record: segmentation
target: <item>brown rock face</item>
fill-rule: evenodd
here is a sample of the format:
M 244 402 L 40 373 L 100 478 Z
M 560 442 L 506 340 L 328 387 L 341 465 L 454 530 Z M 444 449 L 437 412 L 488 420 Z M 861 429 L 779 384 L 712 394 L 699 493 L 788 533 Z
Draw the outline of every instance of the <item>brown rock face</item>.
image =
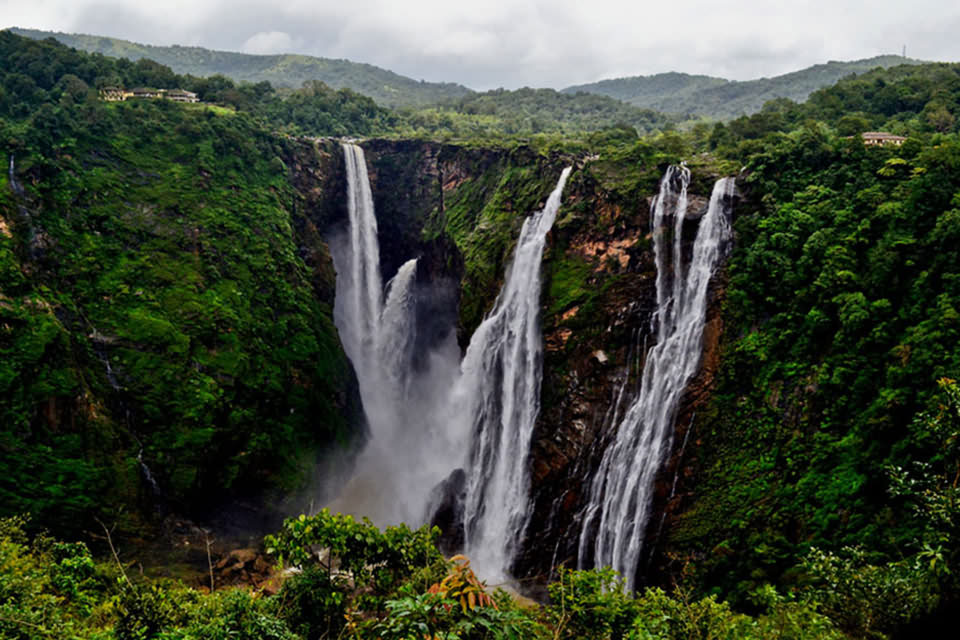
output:
M 656 307 L 656 272 L 649 233 L 649 209 L 653 191 L 630 207 L 611 201 L 615 196 L 588 182 L 567 197 L 574 208 L 578 201 L 588 203 L 581 225 L 557 231 L 548 261 L 577 259 L 585 261 L 590 271 L 589 285 L 603 291 L 591 304 L 551 313 L 549 298 L 545 303 L 544 328 L 546 345 L 543 386 L 543 405 L 534 436 L 531 455 L 533 511 L 524 547 L 514 568 L 518 575 L 546 581 L 557 565 L 577 566 L 581 521 L 593 476 L 607 446 L 616 435 L 612 416 L 618 390 L 626 382 L 625 405 L 636 389 L 646 351 L 657 337 L 651 333 L 651 319 Z M 654 508 L 645 543 L 649 558 L 640 567 L 646 580 L 661 581 L 665 561 L 656 557 L 658 537 L 683 498 L 691 482 L 681 482 L 696 448 L 689 437 L 695 413 L 708 397 L 719 360 L 722 282 L 713 282 L 704 340 L 704 356 L 699 374 L 691 382 L 677 419 L 672 453 L 658 476 Z M 691 249 L 698 222 L 709 201 L 704 196 L 691 195 L 684 233 L 685 253 Z
M 551 282 L 547 286 L 543 324 L 545 338 L 544 375 L 542 385 L 542 410 L 535 429 L 531 454 L 533 512 L 523 549 L 514 568 L 519 575 L 547 579 L 555 565 L 576 566 L 580 515 L 589 491 L 590 481 L 610 438 L 608 412 L 632 360 L 634 367 L 649 333 L 651 315 L 655 309 L 655 268 L 648 238 L 649 204 L 646 197 L 627 204 L 613 201 L 614 196 L 593 181 L 583 181 L 566 195 L 565 207 L 582 209 L 581 217 L 572 224 L 555 229 L 546 262 L 569 261 L 584 266 L 587 290 L 603 292 L 567 309 L 551 308 Z

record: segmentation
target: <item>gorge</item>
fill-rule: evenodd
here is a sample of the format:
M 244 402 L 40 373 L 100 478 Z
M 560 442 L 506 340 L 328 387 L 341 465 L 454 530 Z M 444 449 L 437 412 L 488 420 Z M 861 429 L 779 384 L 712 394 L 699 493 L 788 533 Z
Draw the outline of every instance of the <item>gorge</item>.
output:
M 334 232 L 330 244 L 338 274 L 336 322 L 359 380 L 369 436 L 332 508 L 366 516 L 381 524 L 426 522 L 443 501 L 458 515 L 447 525 L 460 533 L 455 536 L 480 573 L 496 584 L 511 577 L 516 554 L 526 545 L 524 534 L 531 515 L 531 440 L 539 416 L 543 337 L 540 330 L 540 261 L 572 166 L 562 170 L 560 180 L 540 211 L 525 218 L 506 268 L 502 288 L 471 337 L 459 365 L 451 344 L 434 352 L 426 367 L 414 367 L 412 353 L 417 342 L 417 297 L 430 295 L 415 283 L 419 257 L 406 260 L 390 283 L 383 303 L 377 219 L 363 149 L 354 143 L 344 143 L 348 217 L 345 229 Z M 656 280 L 656 310 L 649 324 L 661 327 L 650 342 L 651 354 L 637 353 L 646 363 L 638 398 L 624 397 L 630 374 L 625 370 L 614 406 L 597 406 L 595 410 L 613 415 L 613 423 L 604 427 L 614 437 L 595 476 L 585 514 L 574 514 L 581 523 L 579 564 L 614 564 L 633 584 L 656 477 L 669 449 L 679 402 L 700 361 L 708 285 L 729 240 L 729 214 L 734 180 L 719 180 L 705 210 L 687 211 L 690 170 L 669 166 L 653 201 L 651 222 Z M 632 548 L 627 560 L 605 554 L 613 542 Z M 535 571 L 548 576 L 555 558 L 539 557 Z M 608 531 L 607 517 L 631 524 L 625 531 Z M 633 468 L 638 474 L 627 481 L 607 477 Z M 694 219 L 694 241 L 684 240 L 684 225 Z M 443 344 L 454 332 L 450 325 L 432 339 Z M 542 498 L 557 506 L 562 496 L 545 494 Z M 623 401 L 630 403 L 621 425 L 618 419 Z M 602 518 L 599 536 L 592 521 L 599 511 Z M 619 513 L 607 515 L 619 497 Z M 596 538 L 596 555 L 585 551 Z M 442 376 L 432 375 L 430 369 L 442 369 Z M 652 435 L 637 435 L 646 428 Z
M 315 84 L 289 92 L 217 78 L 183 77 L 149 61 L 115 60 L 0 32 L 0 431 L 0 637 L 112 640 L 245 637 L 260 640 L 439 637 L 686 640 L 691 637 L 848 639 L 934 637 L 954 619 L 960 586 L 956 476 L 960 467 L 960 141 L 960 65 L 938 63 L 875 69 L 816 91 L 802 104 L 778 99 L 752 115 L 709 124 L 652 113 L 641 131 L 591 107 L 612 102 L 565 93 L 561 120 L 554 93 L 524 89 L 473 97 L 450 109 L 393 112 L 360 95 Z M 101 101 L 97 89 L 114 84 L 195 90 L 203 103 Z M 867 146 L 862 133 L 888 130 L 900 144 Z M 537 603 L 494 589 L 505 583 Z

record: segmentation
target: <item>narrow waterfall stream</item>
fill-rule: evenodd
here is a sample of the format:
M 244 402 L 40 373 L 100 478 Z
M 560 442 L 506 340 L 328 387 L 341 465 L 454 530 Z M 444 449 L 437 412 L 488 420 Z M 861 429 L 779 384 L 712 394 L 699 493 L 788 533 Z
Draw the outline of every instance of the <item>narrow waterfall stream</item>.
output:
M 382 285 L 377 234 L 377 225 L 363 148 L 346 142 L 343 146 L 345 156 L 348 190 L 348 242 L 330 243 L 337 275 L 334 317 L 345 350 L 356 370 L 361 386 L 361 394 L 372 398 L 376 391 L 374 381 L 377 336 L 382 306 Z
M 14 156 L 12 154 L 9 156 L 8 181 L 11 189 L 16 196 L 21 197 L 25 194 L 22 186 L 19 182 L 16 177 Z
M 655 477 L 671 445 L 675 418 L 686 386 L 700 366 L 709 282 L 724 256 L 731 236 L 730 204 L 735 185 L 733 178 L 723 178 L 715 184 L 708 208 L 699 224 L 689 264 L 684 264 L 681 248 L 681 233 L 687 208 L 687 191 L 691 173 L 684 167 L 670 167 L 662 179 L 659 193 L 652 206 L 652 225 L 657 273 L 656 285 L 657 309 L 654 320 L 657 331 L 657 342 L 647 355 L 641 379 L 640 391 L 616 425 L 615 439 L 607 448 L 592 483 L 581 532 L 579 557 L 581 566 L 611 566 L 624 576 L 628 588 L 633 590 L 652 498 Z
M 547 232 L 551 229 L 561 202 L 563 189 L 572 168 L 564 169 L 543 210 L 529 217 L 524 222 L 504 284 L 491 310 L 473 335 L 461 366 L 462 374 L 455 390 L 457 413 L 470 423 L 474 440 L 467 472 L 466 500 L 464 509 L 466 551 L 481 575 L 494 583 L 508 576 L 517 545 L 527 524 L 529 484 L 527 461 L 534 424 L 539 412 L 543 341 L 539 320 L 542 258 Z
M 416 289 L 417 258 L 406 261 L 384 289 L 381 278 L 376 219 L 363 149 L 347 142 L 343 146 L 347 171 L 348 221 L 345 233 L 329 241 L 337 275 L 334 317 L 344 348 L 356 371 L 363 407 L 369 430 L 369 439 L 356 461 L 353 472 L 331 507 L 341 511 L 369 517 L 382 526 L 405 522 L 415 526 L 424 523 L 430 490 L 450 472 L 439 448 L 444 443 L 434 437 L 436 421 L 448 393 L 458 359 L 455 349 L 432 355 L 429 370 L 417 372 L 412 368 L 416 336 Z
M 418 259 L 410 259 L 400 267 L 394 277 L 387 285 L 386 301 L 382 310 L 375 345 L 381 385 L 380 393 L 389 395 L 385 404 L 397 406 L 406 401 L 410 375 L 413 370 L 414 350 L 417 336 L 416 315 L 416 298 L 414 290 Z M 384 422 L 389 416 L 383 416 Z

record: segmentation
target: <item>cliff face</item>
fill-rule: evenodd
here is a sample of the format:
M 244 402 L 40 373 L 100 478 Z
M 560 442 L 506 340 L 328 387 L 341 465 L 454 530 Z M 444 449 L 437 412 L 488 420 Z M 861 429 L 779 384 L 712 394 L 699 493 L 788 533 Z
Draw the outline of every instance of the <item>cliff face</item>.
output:
M 459 340 L 463 347 L 498 293 L 522 220 L 543 204 L 564 165 L 575 165 L 543 263 L 542 322 L 545 344 L 542 404 L 530 459 L 533 511 L 527 538 L 514 569 L 521 576 L 546 578 L 556 564 L 576 565 L 580 515 L 593 473 L 613 433 L 608 411 L 623 383 L 633 389 L 647 348 L 652 346 L 651 317 L 655 309 L 655 279 L 649 213 L 663 167 L 645 157 L 578 158 L 561 154 L 541 155 L 528 149 L 492 150 L 414 141 L 364 141 L 378 220 L 383 274 L 386 279 L 408 258 L 421 255 L 422 281 L 454 283 L 453 297 L 436 302 L 431 313 L 458 313 Z M 686 437 L 691 419 L 708 394 L 716 364 L 720 326 L 718 302 L 723 288 L 716 286 L 706 336 L 704 367 L 692 384 L 680 416 L 671 459 L 658 480 L 656 508 L 648 536 L 648 548 L 655 549 L 660 526 L 678 504 L 675 479 L 687 473 L 685 461 L 692 459 L 697 440 Z M 695 174 L 690 201 L 691 215 L 705 209 L 712 177 L 702 171 Z M 696 222 L 684 231 L 685 241 L 692 241 Z M 323 143 L 321 155 L 338 151 Z M 327 178 L 327 184 L 336 185 L 340 179 Z M 328 162 L 328 169 L 343 172 Z M 326 205 L 317 211 L 334 211 Z
M 623 413 L 636 392 L 647 349 L 653 346 L 652 317 L 656 309 L 656 274 L 650 229 L 650 206 L 657 184 L 648 178 L 627 195 L 608 182 L 610 168 L 600 163 L 582 168 L 583 177 L 568 194 L 567 206 L 577 213 L 564 219 L 554 232 L 553 243 L 544 267 L 550 277 L 543 315 L 546 350 L 541 410 L 531 454 L 534 508 L 524 550 L 517 561 L 517 574 L 545 580 L 556 565 L 577 566 L 581 520 L 593 477 L 604 452 L 615 436 L 613 409 L 622 390 Z M 644 546 L 648 555 L 639 572 L 649 579 L 659 579 L 651 562 L 664 521 L 678 505 L 676 478 L 690 473 L 687 463 L 696 444 L 687 437 L 693 414 L 707 401 L 719 355 L 721 285 L 714 283 L 704 341 L 704 360 L 699 374 L 691 382 L 677 419 L 671 456 L 656 480 L 654 507 Z M 693 183 L 687 218 L 695 221 L 707 207 L 706 180 Z M 698 223 L 690 221 L 683 230 L 684 251 L 689 251 Z M 571 301 L 571 273 L 578 273 L 583 293 Z
M 315 221 L 306 214 L 311 192 L 298 193 L 288 180 L 284 158 L 296 158 L 296 143 L 268 135 L 246 122 L 142 105 L 119 108 L 98 134 L 68 140 L 54 152 L 22 151 L 0 183 L 0 444 L 0 514 L 31 512 L 38 523 L 70 534 L 89 525 L 91 514 L 113 514 L 123 506 L 122 530 L 154 531 L 155 514 L 172 512 L 203 517 L 225 504 L 251 500 L 275 527 L 283 499 L 310 481 L 320 449 L 349 438 L 356 407 L 355 381 L 332 324 L 333 270 Z
M 52 502 L 38 512 L 81 514 L 100 487 L 113 486 L 103 505 L 137 504 L 146 515 L 158 504 L 175 512 L 201 513 L 251 497 L 252 510 L 280 515 L 274 506 L 306 484 L 323 448 L 356 436 L 362 422 L 356 383 L 331 322 L 336 278 L 326 241 L 346 224 L 346 176 L 340 141 L 254 138 L 243 163 L 209 152 L 205 136 L 185 126 L 155 143 L 160 159 L 86 146 L 52 162 L 26 157 L 0 189 L 0 263 L 6 278 L 0 285 L 0 349 L 36 357 L 4 361 L 6 410 L 17 426 L 6 446 L 15 452 L 40 443 L 50 448 L 48 458 L 23 458 L 0 485 L 38 476 L 38 491 L 61 480 L 35 469 L 71 469 L 70 485 L 86 502 Z M 378 219 L 383 276 L 388 280 L 407 259 L 419 257 L 418 284 L 431 293 L 419 299 L 418 352 L 424 352 L 453 327 L 463 348 L 497 296 L 524 218 L 542 207 L 564 166 L 575 166 L 543 260 L 542 325 L 545 341 L 542 405 L 530 459 L 534 514 L 516 570 L 523 575 L 545 576 L 556 563 L 576 564 L 577 521 L 588 483 L 611 432 L 606 413 L 624 379 L 640 370 L 654 305 L 654 269 L 647 213 L 665 162 L 640 146 L 606 158 L 524 149 L 489 149 L 418 141 L 370 140 L 364 142 Z M 105 182 L 102 193 L 124 188 L 124 198 L 97 197 L 55 177 L 72 173 Z M 679 452 L 664 478 L 683 465 Z M 665 504 L 671 491 L 664 487 L 657 498 Z M 709 389 L 708 375 L 693 388 Z

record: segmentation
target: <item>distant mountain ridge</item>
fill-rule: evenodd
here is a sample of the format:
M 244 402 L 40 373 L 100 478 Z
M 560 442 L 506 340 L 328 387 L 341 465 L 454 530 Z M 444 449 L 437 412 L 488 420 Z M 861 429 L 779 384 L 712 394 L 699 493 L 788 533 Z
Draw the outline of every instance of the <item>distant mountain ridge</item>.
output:
M 760 110 L 765 102 L 778 98 L 787 98 L 801 103 L 815 90 L 832 85 L 845 76 L 872 70 L 878 67 L 887 68 L 905 64 L 916 65 L 925 62 L 894 55 L 885 55 L 866 59 L 846 62 L 832 61 L 778 76 L 747 81 L 733 81 L 715 77 L 674 72 L 604 80 L 593 83 L 572 86 L 562 90 L 565 94 L 583 92 L 609 96 L 637 106 L 669 113 L 698 115 L 722 119 L 727 119 L 754 113 Z
M 372 98 L 380 104 L 391 107 L 418 107 L 464 96 L 472 92 L 469 88 L 455 83 L 437 83 L 420 81 L 368 64 L 296 54 L 258 55 L 211 50 L 199 47 L 145 45 L 121 39 L 81 34 L 70 34 L 12 27 L 10 31 L 24 37 L 41 40 L 51 37 L 68 46 L 84 51 L 133 60 L 147 58 L 169 67 L 176 73 L 203 77 L 222 73 L 236 81 L 253 82 L 268 81 L 276 87 L 300 88 L 307 80 L 319 80 L 335 89 L 348 88 Z
M 268 81 L 276 87 L 300 88 L 306 81 L 319 80 L 335 89 L 347 88 L 370 97 L 383 106 L 417 108 L 466 102 L 468 113 L 476 102 L 491 102 L 496 94 L 497 111 L 503 110 L 515 92 L 523 104 L 517 105 L 517 110 L 526 111 L 529 96 L 522 89 L 502 96 L 495 91 L 479 94 L 460 84 L 419 81 L 369 64 L 297 54 L 258 55 L 213 50 L 190 46 L 162 46 L 146 45 L 116 38 L 45 31 L 12 27 L 12 33 L 34 39 L 53 38 L 66 45 L 84 51 L 133 60 L 147 58 L 167 66 L 177 73 L 203 77 L 221 74 L 240 82 Z M 745 81 L 733 81 L 717 77 L 674 72 L 610 79 L 564 88 L 562 94 L 586 93 L 612 98 L 642 109 L 725 120 L 758 112 L 766 101 L 784 97 L 802 103 L 813 91 L 833 84 L 851 74 L 906 64 L 915 65 L 925 62 L 894 55 L 886 55 L 848 62 L 832 61 L 778 76 Z M 566 110 L 577 105 L 565 105 L 555 107 Z M 622 121 L 632 121 L 635 114 L 631 113 Z M 484 109 L 493 109 L 492 104 L 485 104 Z

